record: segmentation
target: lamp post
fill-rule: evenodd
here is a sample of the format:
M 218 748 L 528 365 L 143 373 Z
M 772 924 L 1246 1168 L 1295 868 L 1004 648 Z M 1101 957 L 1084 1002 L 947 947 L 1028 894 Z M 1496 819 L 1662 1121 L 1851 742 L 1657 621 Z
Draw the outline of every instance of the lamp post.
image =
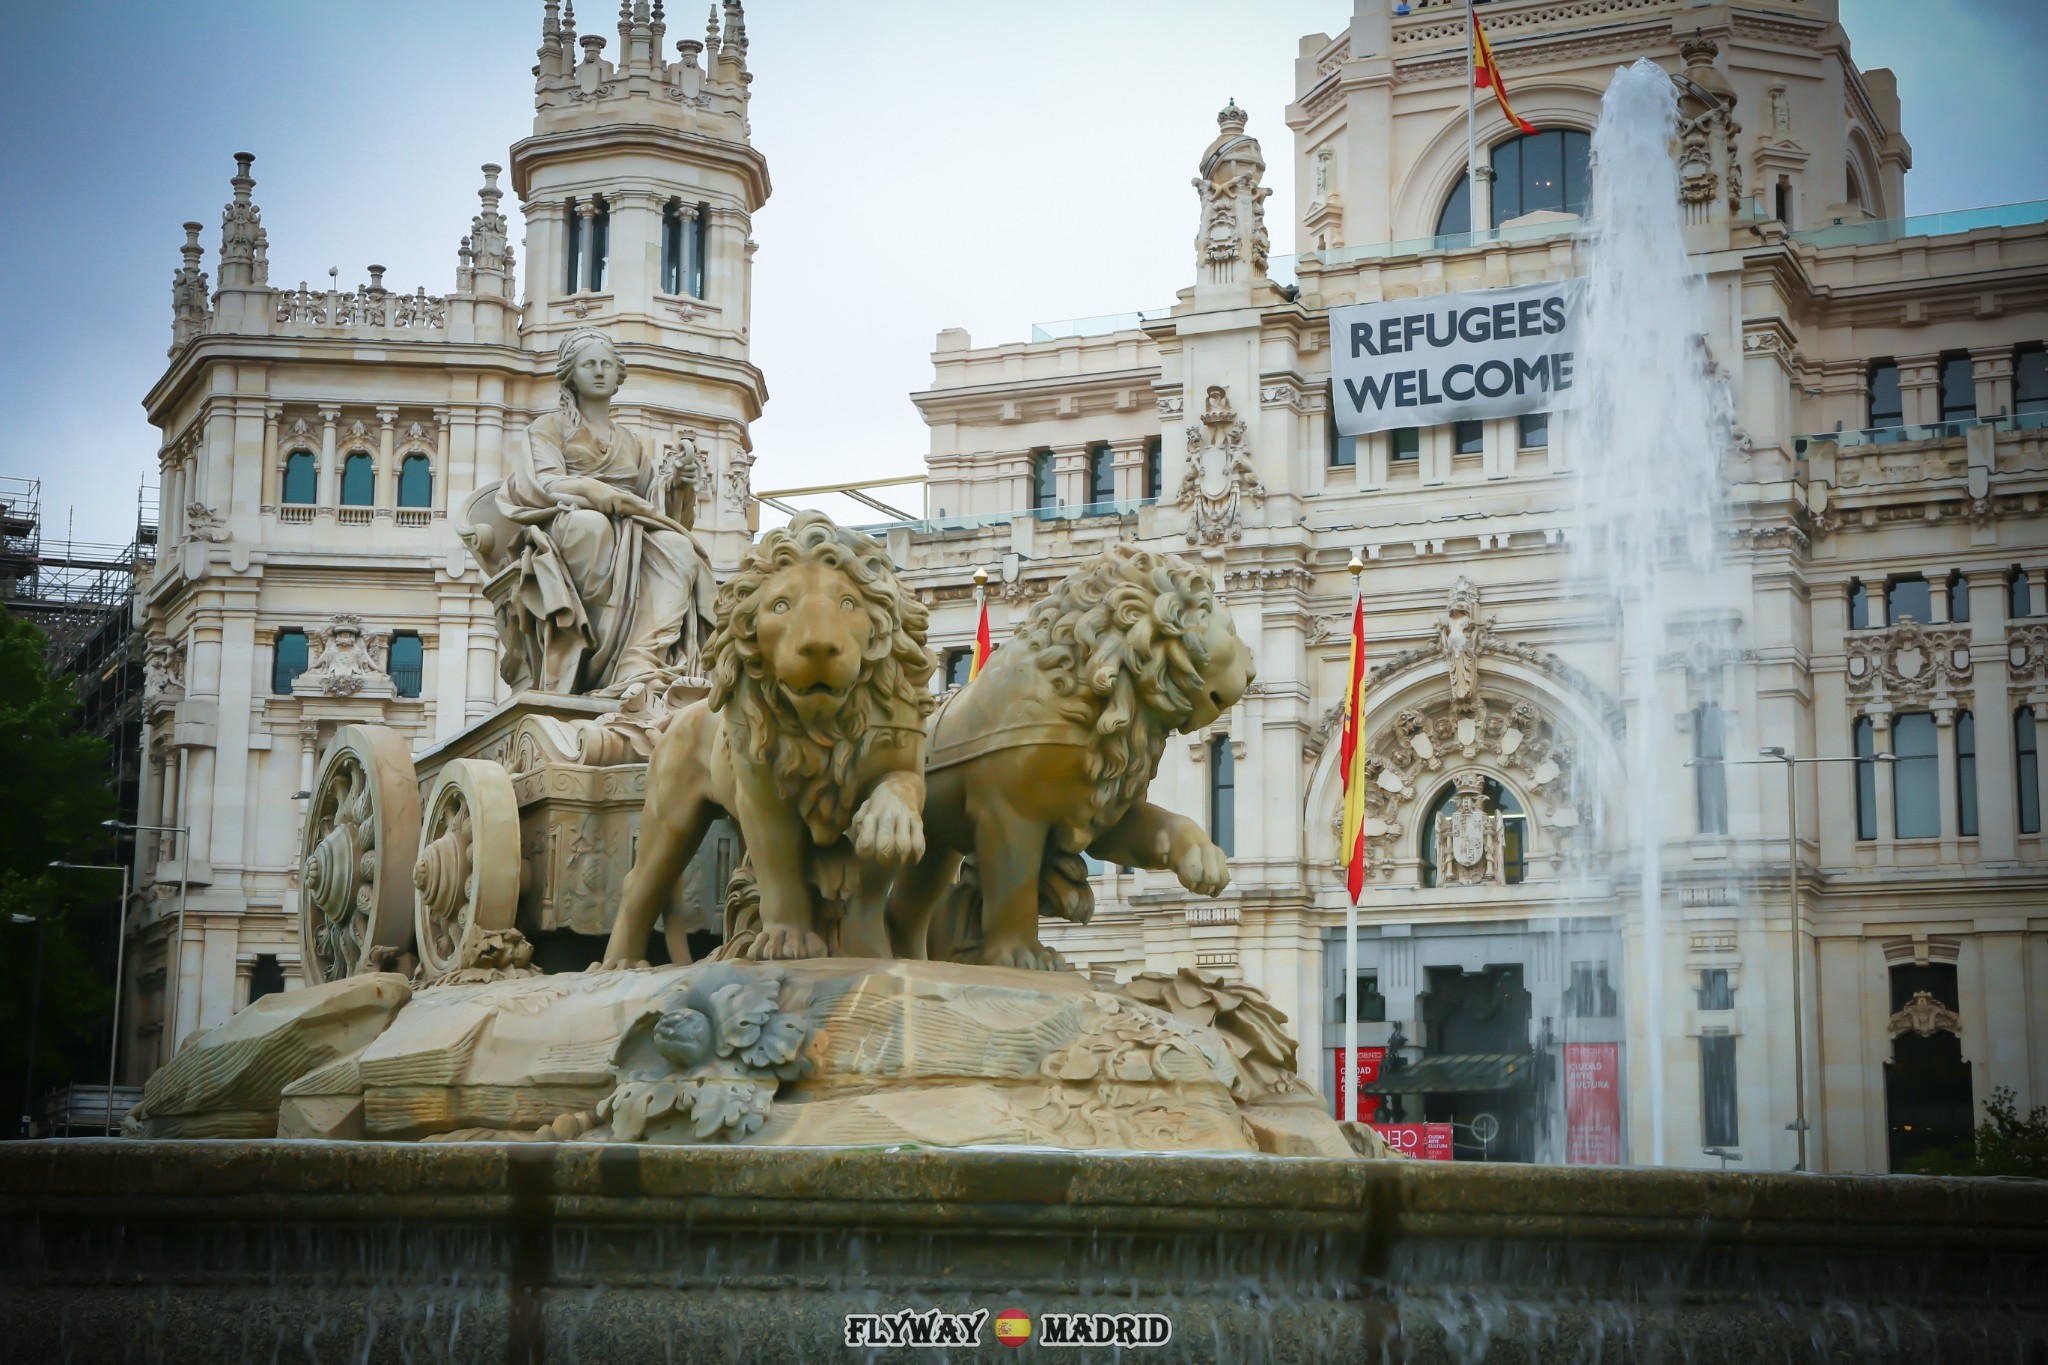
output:
M 190 854 L 190 826 L 147 826 L 110 819 L 101 822 L 104 827 L 135 832 L 173 833 L 179 836 L 179 902 L 174 951 L 167 956 L 170 993 L 167 1008 L 167 1016 L 171 1055 L 175 1056 L 178 1044 L 178 1006 L 181 1000 L 182 964 L 182 950 L 184 941 Z
M 1788 824 L 1788 888 L 1793 966 L 1792 988 L 1795 1067 L 1795 1121 L 1786 1127 L 1796 1133 L 1798 1156 L 1795 1171 L 1808 1171 L 1806 1092 L 1804 1060 L 1803 991 L 1803 961 L 1796 795 L 1796 769 L 1801 765 L 1846 762 L 1896 762 L 1896 756 L 1888 752 L 1865 756 L 1799 757 L 1788 753 L 1782 746 L 1766 746 L 1759 749 L 1760 758 L 1748 760 L 1728 760 L 1716 757 L 1688 759 L 1683 767 L 1753 766 L 1777 763 L 1785 765 Z
M 125 954 L 126 912 L 130 883 L 129 865 L 99 865 L 77 864 L 64 861 L 52 861 L 49 867 L 76 870 L 103 870 L 118 871 L 123 879 L 116 919 L 117 950 L 109 1059 L 105 1097 L 105 1126 L 111 1135 L 113 1128 L 113 1093 L 118 1055 L 119 1027 Z
M 38 926 L 36 963 L 31 1012 L 31 1026 L 29 1035 L 23 1108 L 20 1137 L 32 1137 L 32 1104 L 37 1028 L 39 1017 L 41 974 L 43 963 L 44 938 L 47 915 L 28 916 L 16 913 L 11 915 L 12 922 L 19 925 L 33 922 Z

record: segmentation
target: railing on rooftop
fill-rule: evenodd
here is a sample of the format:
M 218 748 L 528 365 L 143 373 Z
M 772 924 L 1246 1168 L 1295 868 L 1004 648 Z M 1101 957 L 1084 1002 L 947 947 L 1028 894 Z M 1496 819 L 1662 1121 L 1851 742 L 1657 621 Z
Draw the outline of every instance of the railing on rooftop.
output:
M 1588 220 L 1570 218 L 1398 241 L 1361 244 L 1329 249 L 1316 255 L 1325 268 L 1365 261 L 1491 245 L 1533 242 L 1555 237 L 1575 235 L 1590 225 Z
M 1794 438 L 1795 453 L 1803 458 L 1812 443 L 1827 442 L 1844 449 L 1960 438 L 1968 428 L 1983 426 L 1999 432 L 2048 430 L 2048 412 L 2031 412 L 2002 416 L 1966 419 L 1928 424 L 1900 424 L 1874 428 L 1818 433 Z
M 1153 498 L 1113 502 L 1074 504 L 1048 508 L 1018 509 L 982 514 L 937 517 L 864 525 L 856 528 L 868 533 L 903 528 L 920 535 L 973 530 L 1008 524 L 1019 518 L 1029 518 L 1044 522 L 1070 521 L 1135 515 L 1140 508 L 1158 502 Z
M 1912 237 L 1928 237 L 1955 234 L 1987 227 L 2018 227 L 2048 222 L 2048 199 L 1998 205 L 1886 220 L 1838 224 L 1788 233 L 1789 240 L 1817 247 L 1865 245 L 1885 243 Z
M 1146 322 L 1167 318 L 1172 311 L 1169 307 L 1032 324 L 1030 342 L 1035 343 L 1063 339 L 1102 336 L 1120 331 L 1140 329 Z M 1269 258 L 1267 276 L 1274 284 L 1284 290 L 1298 287 L 1297 256 L 1287 255 Z

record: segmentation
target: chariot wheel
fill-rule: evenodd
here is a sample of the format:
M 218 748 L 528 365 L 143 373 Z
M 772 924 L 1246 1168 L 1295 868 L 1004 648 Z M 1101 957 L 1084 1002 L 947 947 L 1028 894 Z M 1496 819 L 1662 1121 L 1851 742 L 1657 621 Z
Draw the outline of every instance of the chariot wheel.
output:
M 411 864 L 418 839 L 420 810 L 417 780 L 406 740 L 385 725 L 344 725 L 337 732 L 311 791 L 301 843 L 299 917 L 303 971 L 309 986 L 348 977 L 363 968 L 373 946 L 404 952 L 412 941 Z
M 419 832 L 417 859 L 412 870 L 414 939 L 428 979 L 465 965 L 465 950 L 482 933 L 514 927 L 522 862 L 518 805 L 509 774 L 498 763 L 477 759 L 457 759 L 448 761 L 435 777 Z

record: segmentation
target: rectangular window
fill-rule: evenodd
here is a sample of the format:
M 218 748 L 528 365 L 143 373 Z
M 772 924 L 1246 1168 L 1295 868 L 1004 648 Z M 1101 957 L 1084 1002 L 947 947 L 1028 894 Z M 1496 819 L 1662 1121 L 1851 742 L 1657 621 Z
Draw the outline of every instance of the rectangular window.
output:
M 1873 364 L 1869 376 L 1869 396 L 1868 427 L 1877 428 L 1902 425 L 1903 411 L 1898 365 L 1889 361 Z
M 1162 496 L 1163 474 L 1163 438 L 1153 437 L 1146 444 L 1144 497 L 1155 500 Z
M 1219 736 L 1210 743 L 1210 782 L 1211 839 L 1228 856 L 1234 856 L 1234 756 L 1230 739 L 1226 736 Z
M 564 293 L 573 295 L 581 289 L 581 265 L 583 220 L 578 210 L 578 201 L 572 198 L 565 202 L 564 258 L 565 268 Z
M 609 210 L 605 201 L 598 198 L 596 213 L 591 222 L 589 249 L 589 286 L 592 292 L 602 292 L 606 283 L 606 269 L 608 264 Z
M 678 296 L 682 291 L 683 263 L 684 259 L 683 230 L 684 226 L 679 206 L 673 202 L 664 207 L 662 226 L 661 265 L 661 293 Z
M 1965 836 L 1979 835 L 1977 796 L 1976 760 L 1974 737 L 1974 720 L 1971 711 L 1958 711 L 1955 721 L 1958 834 Z
M 1334 380 L 1326 389 L 1330 397 L 1326 409 L 1326 461 L 1330 468 L 1356 467 L 1356 437 L 1339 434 L 1335 416 Z
M 1728 970 L 1724 968 L 1701 969 L 1698 996 L 1698 1009 L 1719 1011 L 1734 1009 L 1733 990 L 1730 983 Z
M 1726 775 L 1724 766 L 1723 717 L 1716 703 L 1703 703 L 1694 710 L 1695 776 L 1698 832 L 1704 834 L 1724 834 L 1728 833 Z
M 1419 459 L 1419 428 L 1397 428 L 1391 432 L 1390 441 L 1391 458 L 1396 461 Z
M 1111 504 L 1116 501 L 1114 483 L 1114 458 L 1112 448 L 1105 443 L 1092 448 L 1088 455 L 1089 503 L 1093 505 Z
M 396 694 L 403 697 L 418 697 L 421 693 L 423 673 L 423 642 L 419 636 L 410 634 L 395 634 L 390 641 L 388 672 L 392 679 Z
M 1570 982 L 1563 995 L 1563 1009 L 1566 1017 L 1581 1018 L 1610 1018 L 1616 1016 L 1618 1004 L 1616 993 L 1609 983 L 1608 966 L 1606 962 L 1572 962 L 1570 966 Z
M 1940 387 L 1941 417 L 1944 422 L 1973 420 L 1977 415 L 1976 392 L 1973 362 L 1967 354 L 1943 356 L 1940 366 Z
M 1877 805 L 1876 801 L 1873 722 L 1866 716 L 1855 719 L 1852 731 L 1855 755 L 1859 761 L 1854 765 L 1857 797 L 1857 837 L 1860 841 L 1877 839 Z
M 1951 623 L 1967 623 L 1970 619 L 1969 596 L 1969 585 L 1967 577 L 1959 572 L 1950 576 L 1947 587 L 1948 597 L 1948 615 Z
M 1849 587 L 1850 628 L 1858 630 L 1869 628 L 1869 599 L 1867 590 L 1859 580 L 1852 580 Z
M 1702 1124 L 1703 1144 L 1708 1147 L 1732 1147 L 1739 1144 L 1737 1117 L 1736 1039 L 1731 1034 L 1704 1035 L 1699 1039 L 1702 1086 Z
M 2008 616 L 2015 619 L 2032 615 L 2030 583 L 2023 567 L 2015 565 L 2008 576 L 2009 597 Z
M 273 650 L 273 694 L 290 695 L 295 679 L 308 668 L 308 638 L 303 630 L 291 629 L 280 631 L 276 637 Z
M 1891 748 L 1897 759 L 1893 767 L 1895 837 L 1902 838 L 1938 838 L 1940 831 L 1937 730 L 1932 713 L 1903 713 L 1894 717 Z
M 1774 216 L 1788 231 L 1792 229 L 1791 212 L 1791 186 L 1782 181 L 1774 187 Z
M 1358 1013 L 1359 1022 L 1386 1022 L 1386 1005 L 1384 996 L 1378 990 L 1376 973 L 1361 972 L 1357 978 L 1359 994 Z M 1341 1022 L 1347 1018 L 1348 1002 L 1344 993 L 1340 988 L 1336 998 L 1337 1020 Z
M 273 954 L 260 954 L 255 957 L 250 974 L 248 1003 L 252 1004 L 271 994 L 281 993 L 284 989 L 284 977 L 278 957 Z
M 1462 455 L 1482 454 L 1484 449 L 1484 423 L 1480 421 L 1462 421 L 1455 424 L 1454 433 L 1456 453 Z
M 709 224 L 711 213 L 709 203 L 699 203 L 695 219 L 688 226 L 687 242 L 690 264 L 688 291 L 691 296 L 702 299 L 707 297 L 706 288 Z
M 1523 414 L 1518 420 L 1518 449 L 1547 448 L 1550 414 L 1546 413 Z
M 1897 578 L 1887 587 L 1887 625 L 1897 625 L 1903 616 L 1910 615 L 1914 621 L 1926 625 L 1931 619 L 1931 589 L 1923 576 L 1916 576 Z
M 948 651 L 945 657 L 945 686 L 949 688 L 963 686 L 968 682 L 972 661 L 972 649 L 955 649 Z
M 2037 346 L 2018 350 L 2014 363 L 2014 412 L 2019 413 L 2048 412 L 2048 350 Z
M 1033 509 L 1047 509 L 1058 507 L 1055 458 L 1051 450 L 1039 450 L 1032 455 L 1032 498 L 1031 505 Z
M 2038 741 L 2035 713 L 2031 707 L 2021 707 L 2014 716 L 2018 822 L 2021 833 L 2039 833 L 2041 829 L 2040 790 L 2038 759 Z

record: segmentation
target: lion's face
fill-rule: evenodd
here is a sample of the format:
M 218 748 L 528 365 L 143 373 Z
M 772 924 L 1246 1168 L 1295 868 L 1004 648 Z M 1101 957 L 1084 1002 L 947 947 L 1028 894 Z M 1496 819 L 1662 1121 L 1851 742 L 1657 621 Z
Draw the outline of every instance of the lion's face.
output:
M 818 724 L 840 709 L 859 677 L 875 628 L 858 587 L 834 565 L 815 561 L 792 564 L 775 572 L 760 590 L 756 633 L 767 678 L 772 679 L 801 718 L 808 724 Z
M 1256 675 L 1251 652 L 1237 635 L 1231 618 L 1220 607 L 1208 613 L 1205 629 L 1208 662 L 1201 670 L 1202 685 L 1187 721 L 1180 728 L 1183 733 L 1193 733 L 1213 724 L 1220 714 L 1241 699 Z

